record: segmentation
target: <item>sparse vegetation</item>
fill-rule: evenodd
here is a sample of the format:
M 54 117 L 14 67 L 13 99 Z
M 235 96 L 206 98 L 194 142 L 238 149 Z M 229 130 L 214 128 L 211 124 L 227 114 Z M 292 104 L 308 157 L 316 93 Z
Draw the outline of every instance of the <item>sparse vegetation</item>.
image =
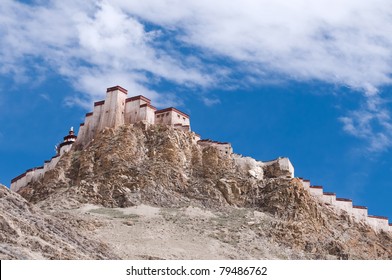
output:
M 87 211 L 91 213 L 92 213 L 106 216 L 110 218 L 121 219 L 135 219 L 139 218 L 139 215 L 135 214 L 124 214 L 123 211 L 111 208 L 96 208 L 98 209 L 94 209 Z

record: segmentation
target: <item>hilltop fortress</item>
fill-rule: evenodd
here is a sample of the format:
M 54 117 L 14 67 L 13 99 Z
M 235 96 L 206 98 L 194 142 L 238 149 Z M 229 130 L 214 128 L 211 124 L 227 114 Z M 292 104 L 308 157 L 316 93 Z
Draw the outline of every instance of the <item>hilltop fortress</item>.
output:
M 93 141 L 97 134 L 106 128 L 115 128 L 125 124 L 132 124 L 141 123 L 146 126 L 155 125 L 166 125 L 182 131 L 188 131 L 193 143 L 203 148 L 212 147 L 216 149 L 224 156 L 230 157 L 240 166 L 247 166 L 249 175 L 257 179 L 262 179 L 264 175 L 273 178 L 280 177 L 294 179 L 294 168 L 289 159 L 281 157 L 271 161 L 263 162 L 234 154 L 230 143 L 213 141 L 208 139 L 201 140 L 199 135 L 191 131 L 189 115 L 177 109 L 172 107 L 159 110 L 151 105 L 151 100 L 143 96 L 128 97 L 127 90 L 119 86 L 107 88 L 105 100 L 95 102 L 93 111 L 86 114 L 84 122 L 80 124 L 77 137 L 72 127 L 69 132 L 64 138 L 63 142 L 58 146 L 56 155 L 45 162 L 43 166 L 33 168 L 12 179 L 10 189 L 16 192 L 25 187 L 30 183 L 40 179 L 48 171 L 54 169 L 63 155 L 70 151 L 73 146 L 82 149 L 87 146 Z M 358 222 L 367 224 L 377 231 L 392 232 L 392 225 L 387 223 L 389 218 L 369 215 L 366 207 L 353 205 L 350 199 L 337 198 L 335 193 L 323 192 L 323 188 L 319 186 L 311 186 L 310 181 L 300 178 L 296 178 L 309 193 L 321 203 L 339 212 L 345 212 Z
M 81 145 L 85 145 L 100 131 L 107 127 L 114 128 L 124 124 L 133 124 L 139 122 L 143 122 L 147 124 L 161 124 L 174 126 L 177 128 L 188 131 L 190 130 L 190 120 L 188 115 L 172 107 L 160 110 L 158 110 L 150 104 L 151 100 L 141 95 L 127 98 L 127 90 L 119 86 L 115 86 L 107 89 L 106 95 L 106 99 L 94 103 L 94 108 L 93 112 L 87 113 L 85 118 L 85 122 L 80 125 L 79 133 L 77 143 Z
M 209 146 L 213 146 L 221 152 L 228 155 L 232 154 L 232 148 L 230 143 L 214 141 L 207 139 L 201 140 L 199 135 L 191 131 L 189 115 L 177 109 L 172 107 L 159 110 L 151 105 L 151 100 L 141 95 L 132 97 L 128 97 L 128 91 L 120 86 L 115 86 L 107 89 L 105 100 L 98 101 L 94 103 L 94 107 L 92 112 L 86 113 L 84 122 L 80 124 L 78 136 L 75 135 L 72 126 L 68 135 L 64 136 L 64 140 L 56 149 L 58 153 L 49 160 L 45 161 L 44 165 L 26 170 L 27 171 L 11 180 L 11 190 L 16 191 L 26 186 L 31 182 L 35 181 L 42 177 L 47 171 L 51 170 L 55 167 L 62 156 L 70 150 L 73 145 L 82 149 L 89 144 L 99 132 L 106 128 L 115 128 L 124 124 L 131 124 L 142 123 L 145 125 L 166 125 L 181 130 L 191 132 L 193 142 L 198 144 L 204 147 Z M 277 162 L 289 161 L 287 159 L 278 159 Z

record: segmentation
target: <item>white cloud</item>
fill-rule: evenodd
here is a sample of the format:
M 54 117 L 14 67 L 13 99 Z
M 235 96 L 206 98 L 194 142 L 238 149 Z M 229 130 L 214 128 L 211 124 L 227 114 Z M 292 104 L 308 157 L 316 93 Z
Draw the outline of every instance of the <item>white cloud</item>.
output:
M 358 138 L 366 140 L 368 142 L 367 151 L 374 152 L 380 152 L 391 147 L 392 145 L 392 120 L 390 112 L 386 109 L 385 104 L 386 102 L 379 97 L 372 95 L 371 97 L 367 97 L 367 102 L 363 103 L 361 108 L 351 111 L 345 116 L 340 118 L 340 120 L 343 124 L 344 131 Z
M 178 84 L 210 85 L 214 80 L 209 68 L 203 73 L 203 67 L 220 67 L 207 62 L 210 57 L 226 57 L 239 64 L 237 69 L 250 76 L 255 73 L 278 73 L 299 80 L 321 80 L 326 82 L 344 84 L 359 89 L 375 88 L 391 82 L 392 63 L 392 9 L 388 0 L 361 1 L 321 0 L 317 1 L 301 0 L 290 1 L 280 0 L 237 0 L 229 1 L 219 0 L 211 1 L 207 0 L 189 1 L 178 0 L 110 1 L 45 1 L 47 6 L 31 6 L 8 0 L 4 0 L 1 9 L 1 32 L 3 36 L 1 57 L 4 62 L 1 68 L 2 72 L 22 72 L 19 62 L 31 56 L 39 58 L 53 65 L 62 74 L 76 79 L 80 70 L 89 76 L 88 70 L 94 69 L 93 77 L 97 69 L 103 74 L 114 72 L 138 74 L 137 83 L 148 85 L 146 72 L 158 79 L 166 79 Z M 199 55 L 181 54 L 180 46 L 199 47 Z M 146 31 L 145 22 L 155 24 L 151 31 Z
M 41 93 L 40 95 L 39 93 L 39 97 L 40 97 L 45 100 L 49 102 L 51 101 L 51 98 L 49 94 L 45 93 Z
M 364 89 L 370 86 L 377 87 L 391 82 L 392 36 L 392 7 L 388 0 L 362 1 L 321 0 L 317 1 L 301 0 L 292 1 L 278 0 L 251 0 L 231 1 L 217 0 L 213 1 L 203 0 L 196 1 L 166 0 L 161 1 L 151 0 L 126 2 L 117 0 L 116 3 L 131 13 L 166 28 L 180 30 L 179 40 L 198 46 L 217 55 L 221 55 L 242 63 L 251 63 L 251 68 L 256 67 L 271 72 L 276 72 L 301 80 L 319 79 L 323 81 L 348 85 L 355 88 Z
M 171 29 L 180 30 L 178 39 L 202 49 L 207 53 L 227 58 L 238 63 L 247 77 L 246 81 L 263 82 L 277 75 L 301 81 L 317 80 L 334 84 L 345 85 L 362 92 L 365 100 L 360 109 L 351 112 L 340 119 L 344 125 L 344 131 L 367 142 L 369 151 L 382 151 L 392 146 L 392 124 L 389 111 L 385 107 L 378 88 L 391 84 L 392 61 L 392 7 L 389 0 L 364 1 L 356 0 L 320 0 L 316 1 L 302 0 L 291 1 L 281 0 L 252 0 L 230 1 L 219 0 L 211 1 L 206 0 L 192 1 L 170 0 L 146 0 L 131 3 L 117 2 L 131 13 L 156 24 Z
M 391 84 L 392 57 L 392 7 L 389 0 L 317 0 L 273 0 L 187 0 L 135 0 L 37 1 L 43 5 L 26 5 L 10 0 L 3 0 L 0 9 L 0 60 L 0 74 L 11 74 L 21 82 L 29 78 L 29 71 L 45 76 L 45 71 L 55 71 L 71 82 L 78 91 L 86 93 L 69 99 L 73 102 L 84 105 L 102 95 L 102 90 L 109 85 L 120 84 L 136 94 L 143 94 L 162 102 L 166 101 L 152 89 L 162 81 L 189 88 L 232 87 L 241 86 L 241 81 L 230 82 L 233 76 L 241 76 L 242 80 L 254 84 L 267 82 L 278 77 L 303 81 L 318 80 L 328 83 L 348 86 L 363 92 L 366 103 L 360 109 L 341 118 L 346 132 L 364 139 L 381 139 L 371 145 L 373 150 L 391 146 L 392 135 L 388 130 L 391 122 L 388 111 L 380 102 L 382 94 L 380 87 Z M 203 97 L 211 105 L 211 97 Z M 382 109 L 382 116 L 375 108 Z M 230 67 L 222 65 L 226 62 Z
M 0 9 L 0 33 L 2 37 L 0 44 L 0 58 L 3 63 L 0 67 L 0 73 L 13 75 L 18 82 L 26 82 L 32 76 L 36 77 L 38 70 L 44 71 L 54 71 L 70 81 L 78 91 L 85 93 L 81 96 L 69 98 L 69 102 L 84 105 L 103 94 L 106 87 L 111 85 L 120 84 L 136 94 L 143 94 L 159 102 L 164 103 L 156 92 L 149 88 L 163 79 L 173 83 L 189 86 L 205 86 L 212 82 L 212 78 L 202 73 L 198 66 L 188 65 L 186 60 L 181 60 L 165 49 L 155 46 L 156 42 L 162 42 L 160 30 L 146 31 L 145 26 L 133 17 L 105 1 L 46 1 L 46 6 L 32 6 L 9 0 L 4 0 Z
M 202 98 L 203 103 L 207 106 L 214 106 L 212 105 L 220 104 L 220 100 L 217 98 L 210 98 L 205 96 L 203 97 Z

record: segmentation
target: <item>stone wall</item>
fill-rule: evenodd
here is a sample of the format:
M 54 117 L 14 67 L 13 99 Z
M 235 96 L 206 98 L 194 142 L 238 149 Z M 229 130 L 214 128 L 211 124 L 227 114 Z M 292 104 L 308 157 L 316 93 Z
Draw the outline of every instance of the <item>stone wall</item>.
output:
M 354 218 L 358 222 L 366 223 L 368 225 L 378 232 L 382 230 L 386 232 L 392 232 L 392 225 L 388 223 L 388 218 L 379 216 L 368 215 L 368 211 L 367 207 L 353 205 L 352 199 L 340 198 L 336 198 L 336 194 L 328 192 L 323 192 L 323 187 L 319 186 L 310 186 L 310 181 L 298 178 L 302 183 L 303 188 L 309 192 L 313 196 L 322 203 L 327 205 L 331 205 L 337 212 L 343 211 Z
M 321 199 L 323 196 L 323 187 L 321 186 L 310 186 L 309 190 L 310 194 L 311 194 L 316 197 L 319 197 Z
M 368 211 L 367 207 L 361 206 L 355 206 L 354 204 L 352 211 L 353 215 L 357 221 L 361 221 L 363 222 L 367 220 L 368 215 Z
M 334 205 L 336 204 L 336 195 L 335 193 L 327 192 L 323 192 L 323 195 L 320 197 L 323 202 L 327 204 Z
M 26 170 L 26 172 L 13 179 L 12 178 L 10 190 L 17 192 L 16 191 L 25 186 L 29 183 L 33 181 L 37 180 L 43 176 L 44 172 L 44 168 L 42 165 L 41 167 L 31 168 L 33 169 Z
M 207 147 L 210 146 L 214 147 L 219 151 L 224 154 L 232 154 L 233 151 L 232 150 L 231 144 L 227 142 L 221 142 L 215 141 L 208 139 L 205 139 L 197 141 L 197 144 L 203 147 Z
M 178 124 L 182 126 L 190 126 L 190 122 L 189 117 L 188 115 L 172 107 L 170 108 L 163 109 L 155 112 L 155 123 L 158 124 L 174 125 Z
M 151 100 L 143 96 L 139 95 L 134 97 L 128 98 L 126 99 L 125 110 L 125 118 L 124 122 L 130 124 L 132 124 L 143 120 L 147 120 L 149 124 L 150 123 L 154 123 L 155 116 L 154 113 L 156 110 L 156 108 L 150 105 Z M 140 109 L 144 107 L 148 107 L 143 110 Z M 147 108 L 151 109 L 146 113 Z M 152 114 L 151 116 L 151 112 L 152 110 Z

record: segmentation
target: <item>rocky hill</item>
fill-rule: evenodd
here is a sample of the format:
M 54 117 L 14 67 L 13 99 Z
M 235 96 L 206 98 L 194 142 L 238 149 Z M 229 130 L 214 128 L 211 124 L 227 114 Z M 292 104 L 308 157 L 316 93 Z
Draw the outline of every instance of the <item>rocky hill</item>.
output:
M 153 258 L 166 259 L 191 258 L 202 259 L 221 258 L 314 259 L 392 259 L 392 236 L 384 231 L 376 232 L 368 226 L 357 222 L 344 212 L 336 212 L 333 208 L 321 203 L 304 190 L 299 180 L 272 166 L 261 166 L 255 160 L 234 154 L 226 154 L 213 147 L 203 147 L 193 142 L 190 132 L 176 130 L 171 127 L 162 125 L 146 125 L 141 123 L 136 125 L 124 125 L 115 129 L 106 129 L 85 147 L 74 147 L 61 158 L 55 169 L 49 171 L 39 180 L 20 190 L 19 195 L 2 190 L 2 198 L 7 204 L 2 203 L 1 248 L 5 258 L 60 258 L 59 253 L 68 248 L 66 258 Z M 36 245 L 37 239 L 50 240 L 48 252 Z M 34 232 L 46 234 L 52 238 L 34 236 Z M 18 254 L 11 254 L 14 243 L 19 249 Z M 32 237 L 21 243 L 21 238 Z M 59 220 L 65 221 L 59 229 Z M 33 228 L 23 230 L 25 225 Z

